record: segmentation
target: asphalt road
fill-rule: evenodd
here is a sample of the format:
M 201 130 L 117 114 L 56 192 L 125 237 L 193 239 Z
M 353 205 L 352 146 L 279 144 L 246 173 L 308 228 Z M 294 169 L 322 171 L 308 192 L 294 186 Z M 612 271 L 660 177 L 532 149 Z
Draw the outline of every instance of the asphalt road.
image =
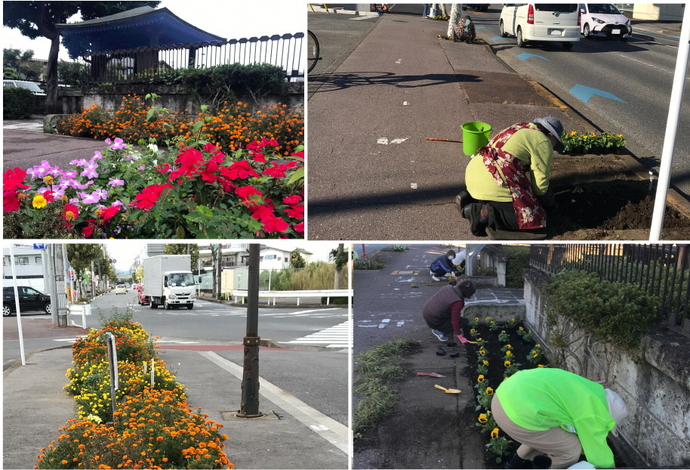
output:
M 519 74 L 542 84 L 603 131 L 625 134 L 629 151 L 651 168 L 657 168 L 662 153 L 673 79 L 678 50 L 678 38 L 636 29 L 633 23 L 633 37 L 626 42 L 603 39 L 582 39 L 568 52 L 560 44 L 531 46 L 518 48 L 513 37 L 500 38 L 498 22 L 501 10 L 493 8 L 486 13 L 473 12 L 472 17 L 476 24 L 478 36 L 490 45 L 498 57 Z M 672 175 L 672 184 L 686 195 L 690 195 L 690 113 L 688 93 L 684 96 L 678 133 L 676 137 Z
M 271 339 L 281 343 L 284 349 L 272 348 L 262 349 L 260 356 L 260 375 L 316 409 L 344 424 L 348 423 L 349 364 L 347 345 L 351 336 L 349 328 L 339 328 L 336 333 L 328 334 L 329 342 L 324 344 L 318 336 L 347 321 L 348 315 L 347 308 L 259 308 L 259 335 L 264 339 Z M 246 309 L 199 300 L 193 310 L 182 309 L 178 310 L 153 309 L 136 304 L 136 292 L 129 291 L 125 296 L 107 292 L 92 303 L 92 315 L 87 317 L 87 327 L 99 328 L 101 324 L 99 314 L 110 315 L 115 309 L 122 313 L 130 303 L 134 310 L 134 321 L 139 321 L 152 336 L 160 336 L 159 343 L 164 361 L 167 347 L 204 350 L 204 347 L 215 349 L 217 353 L 241 366 L 245 357 L 241 343 L 246 331 Z M 22 315 L 23 323 L 28 326 L 28 322 L 43 322 L 45 334 L 41 337 L 24 339 L 25 353 L 71 344 L 82 330 L 49 328 L 50 316 L 37 312 L 28 312 Z M 19 358 L 19 342 L 16 338 L 17 317 L 4 317 L 3 322 L 3 352 L 5 365 Z M 328 348 L 329 343 L 337 347 Z M 217 347 L 231 345 L 237 347 Z

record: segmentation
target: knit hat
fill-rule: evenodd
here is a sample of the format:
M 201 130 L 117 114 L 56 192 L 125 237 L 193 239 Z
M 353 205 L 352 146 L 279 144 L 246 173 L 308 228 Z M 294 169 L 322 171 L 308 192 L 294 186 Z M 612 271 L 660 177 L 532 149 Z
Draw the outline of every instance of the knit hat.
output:
M 618 432 L 617 428 L 623 420 L 627 417 L 628 413 L 627 406 L 625 402 L 618 393 L 607 388 L 605 390 L 609 412 L 617 425 L 610 431 L 616 436 L 618 436 Z
M 541 125 L 550 133 L 562 144 L 562 139 L 561 137 L 564 131 L 563 126 L 559 120 L 553 117 L 544 117 L 540 118 L 536 118 L 533 122 Z

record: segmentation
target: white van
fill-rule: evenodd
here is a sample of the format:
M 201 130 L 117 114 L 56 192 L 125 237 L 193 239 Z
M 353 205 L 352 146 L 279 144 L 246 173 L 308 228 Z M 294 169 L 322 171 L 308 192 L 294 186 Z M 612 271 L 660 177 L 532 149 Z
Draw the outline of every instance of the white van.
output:
M 580 39 L 581 17 L 580 9 L 578 4 L 540 3 L 529 3 L 525 4 L 507 4 L 503 7 L 499 21 L 500 32 L 501 36 L 506 37 L 512 35 L 516 37 L 518 47 L 524 47 L 530 42 L 561 42 L 565 49 L 570 49 Z

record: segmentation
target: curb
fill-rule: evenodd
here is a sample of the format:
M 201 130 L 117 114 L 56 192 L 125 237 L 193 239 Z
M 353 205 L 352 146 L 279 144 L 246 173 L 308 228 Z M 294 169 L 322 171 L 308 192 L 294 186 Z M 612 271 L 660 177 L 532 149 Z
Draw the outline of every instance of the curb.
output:
M 354 10 L 346 10 L 341 7 L 335 7 L 331 9 L 318 6 L 313 4 L 309 4 L 310 11 L 316 13 L 339 14 L 346 14 L 355 16 L 372 17 L 378 17 L 382 14 L 378 12 L 370 12 Z

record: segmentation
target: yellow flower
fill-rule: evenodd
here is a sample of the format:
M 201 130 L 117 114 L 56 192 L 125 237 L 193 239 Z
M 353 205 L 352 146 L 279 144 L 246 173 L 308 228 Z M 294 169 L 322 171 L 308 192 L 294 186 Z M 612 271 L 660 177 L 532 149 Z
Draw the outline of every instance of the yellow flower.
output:
M 507 344 L 505 347 L 507 350 L 512 349 L 512 345 L 511 344 Z
M 499 428 L 494 428 L 491 432 L 491 438 L 493 439 L 497 439 L 499 436 Z
M 512 357 L 513 355 L 512 351 L 508 350 L 507 350 L 505 354 L 506 354 L 506 357 Z
M 489 361 L 487 360 L 483 360 L 483 365 L 485 366 L 489 366 Z
M 479 375 L 477 379 L 477 380 L 479 383 L 483 383 L 485 380 L 485 379 L 484 375 Z
M 484 413 L 483 413 L 479 415 L 478 420 L 481 424 L 484 424 L 488 422 L 488 418 L 486 414 Z
M 511 363 L 511 361 L 507 360 L 505 361 L 504 362 L 504 367 L 510 367 Z
M 32 202 L 32 206 L 35 208 L 39 209 L 44 207 L 47 205 L 47 201 L 44 196 L 40 194 L 36 194 L 33 199 Z
M 490 396 L 494 394 L 494 389 L 490 387 L 487 387 L 485 391 L 486 395 L 488 395 Z
M 53 176 L 49 175 L 48 175 L 43 178 L 44 183 L 49 184 L 47 185 L 53 184 L 54 180 Z
M 540 368 L 544 368 L 545 366 L 541 364 L 540 364 L 536 367 Z

